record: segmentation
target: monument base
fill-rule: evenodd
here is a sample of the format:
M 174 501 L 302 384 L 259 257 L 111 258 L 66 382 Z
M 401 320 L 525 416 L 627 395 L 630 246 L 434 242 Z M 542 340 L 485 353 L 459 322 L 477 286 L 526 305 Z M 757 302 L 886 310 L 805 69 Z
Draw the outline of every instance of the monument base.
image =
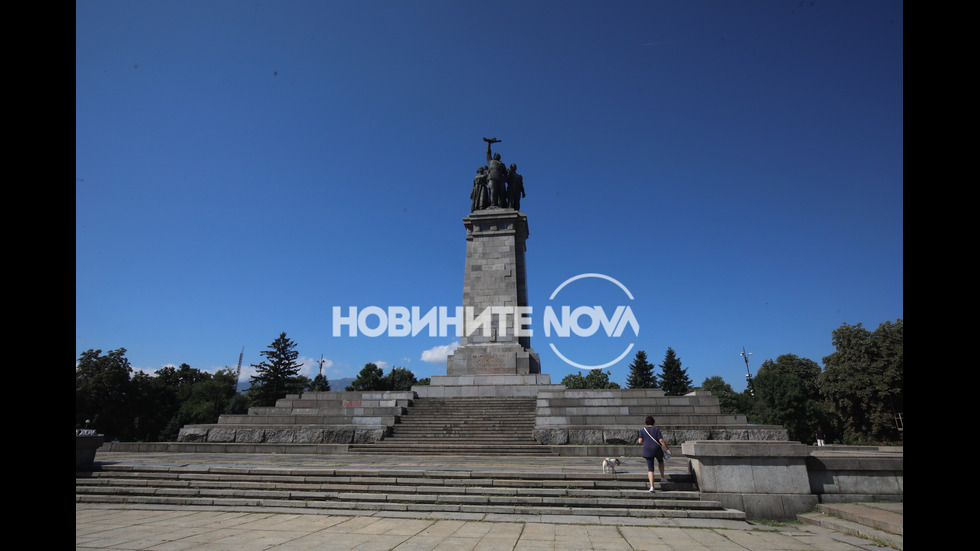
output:
M 466 345 L 458 349 L 447 358 L 447 375 L 452 376 L 511 375 L 533 375 L 541 373 L 539 356 L 532 349 L 527 349 L 518 344 L 509 344 L 500 344 Z
M 453 376 L 433 376 L 429 385 L 416 385 L 411 388 L 419 398 L 511 397 L 535 398 L 540 391 L 563 389 L 564 385 L 552 385 L 550 375 L 544 374 L 535 374 L 519 375 L 512 374 L 508 375 L 475 375 Z

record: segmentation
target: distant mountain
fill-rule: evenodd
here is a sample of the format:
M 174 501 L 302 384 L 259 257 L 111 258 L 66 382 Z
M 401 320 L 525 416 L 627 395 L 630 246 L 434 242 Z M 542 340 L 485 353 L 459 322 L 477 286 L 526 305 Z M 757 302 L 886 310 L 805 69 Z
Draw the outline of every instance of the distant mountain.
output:
M 343 391 L 356 379 L 352 378 L 344 378 L 340 379 L 332 380 L 328 379 L 328 381 L 331 391 Z

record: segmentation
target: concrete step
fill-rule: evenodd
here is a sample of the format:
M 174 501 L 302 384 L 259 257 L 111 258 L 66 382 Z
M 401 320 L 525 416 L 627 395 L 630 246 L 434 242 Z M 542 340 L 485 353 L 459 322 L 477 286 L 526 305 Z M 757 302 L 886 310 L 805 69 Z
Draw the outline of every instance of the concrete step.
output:
M 552 455 L 553 451 L 551 447 L 534 443 L 490 442 L 484 442 L 468 444 L 455 439 L 431 440 L 426 443 L 420 443 L 414 440 L 407 440 L 403 441 L 387 439 L 379 442 L 368 444 L 353 444 L 348 447 L 348 452 L 352 453 L 376 455 L 408 455 L 412 456 L 435 455 L 507 456 L 542 455 Z
M 405 424 L 456 424 L 460 423 L 477 424 L 524 424 L 533 426 L 535 423 L 535 418 L 531 416 L 513 416 L 507 417 L 502 415 L 498 416 L 478 416 L 474 417 L 464 414 L 459 415 L 443 414 L 436 415 L 428 413 L 414 412 L 411 411 L 400 416 L 400 423 Z
M 413 400 L 411 407 L 417 409 L 448 411 L 455 411 L 461 408 L 472 410 L 486 409 L 510 411 L 536 412 L 537 407 L 535 398 L 420 398 Z
M 438 434 L 459 433 L 468 437 L 473 437 L 477 435 L 485 435 L 490 436 L 494 434 L 504 433 L 512 435 L 516 433 L 529 436 L 532 433 L 533 425 L 451 425 L 429 424 L 423 425 L 401 424 L 394 428 L 395 432 L 399 434 Z
M 361 454 L 408 455 L 551 455 L 551 448 L 536 442 L 533 437 L 536 406 L 535 398 L 422 398 L 414 400 L 392 429 L 392 434 L 375 443 L 351 446 L 348 451 Z
M 529 446 L 541 448 L 546 448 L 550 450 L 551 446 L 542 445 L 529 437 L 518 435 L 481 436 L 475 439 L 472 434 L 464 435 L 450 433 L 445 435 L 430 434 L 420 437 L 410 434 L 389 436 L 382 440 L 365 444 L 365 445 L 382 447 L 387 446 L 405 446 L 409 445 L 421 448 L 431 447 L 433 442 L 437 442 L 441 445 L 450 445 L 463 446 L 471 448 L 486 448 L 504 445 L 519 446 Z
M 333 510 L 360 510 L 434 513 L 439 512 L 637 517 L 642 518 L 663 517 L 744 520 L 744 513 L 724 508 L 718 502 L 702 501 L 690 482 L 667 482 L 667 489 L 651 493 L 646 490 L 646 473 L 606 474 L 521 472 L 484 472 L 444 469 L 354 469 L 185 465 L 103 465 L 95 465 L 93 471 L 76 471 L 76 503 L 113 503 L 224 507 L 270 507 Z
M 821 504 L 817 506 L 816 511 L 796 516 L 801 522 L 880 542 L 897 549 L 903 549 L 903 503 L 838 503 L 836 504 Z
M 223 426 L 274 425 L 292 426 L 305 425 L 313 426 L 334 425 L 349 425 L 355 423 L 355 416 L 345 416 L 329 415 L 325 416 L 317 415 L 221 415 L 218 420 L 217 424 Z M 371 419 L 375 424 L 394 425 L 398 417 L 394 414 L 385 416 L 363 416 L 359 419 Z

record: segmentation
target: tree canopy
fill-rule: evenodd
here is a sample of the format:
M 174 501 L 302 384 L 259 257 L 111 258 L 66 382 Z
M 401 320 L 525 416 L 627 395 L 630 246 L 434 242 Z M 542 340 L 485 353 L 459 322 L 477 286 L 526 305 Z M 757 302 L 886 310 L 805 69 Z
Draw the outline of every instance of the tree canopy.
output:
M 420 384 L 414 374 L 408 369 L 400 367 L 394 367 L 386 376 L 380 367 L 373 363 L 367 363 L 352 383 L 346 387 L 346 391 L 409 391 L 413 385 Z
M 579 373 L 573 373 L 566 376 L 562 379 L 561 383 L 569 389 L 616 389 L 620 388 L 619 384 L 610 381 L 610 373 L 604 372 L 600 369 L 592 369 L 585 377 Z
M 814 366 L 819 374 L 819 366 L 813 361 L 791 355 L 785 355 L 777 358 L 776 362 L 769 360 L 763 363 L 753 381 L 755 392 L 755 403 L 748 420 L 755 423 L 782 425 L 786 430 L 790 439 L 806 443 L 813 443 L 816 428 L 826 424 L 825 410 L 813 383 L 815 376 L 808 370 Z
M 657 388 L 657 378 L 654 371 L 655 365 L 648 363 L 646 352 L 641 350 L 636 353 L 633 361 L 630 365 L 630 370 L 626 382 L 626 386 L 631 389 L 650 388 Z
M 687 374 L 687 370 L 683 368 L 681 361 L 672 348 L 668 347 L 662 364 L 661 386 L 667 396 L 681 396 L 690 392 L 693 385 Z
M 872 333 L 859 324 L 855 325 L 844 324 L 832 332 L 832 341 L 837 350 L 823 359 L 825 368 L 819 380 L 820 391 L 827 401 L 828 408 L 843 432 L 844 440 L 851 442 L 893 440 L 898 434 L 896 419 L 904 410 L 903 355 L 903 319 L 892 322 L 884 322 Z
M 76 363 L 76 428 L 84 428 L 88 426 L 96 429 L 110 438 L 128 439 L 131 435 L 133 429 L 129 422 L 132 412 L 130 373 L 132 369 L 125 355 L 127 349 L 119 348 L 103 355 L 101 350 L 90 349 L 82 353 Z
M 256 371 L 256 375 L 251 376 L 251 386 L 248 391 L 252 404 L 256 406 L 273 406 L 276 401 L 290 393 L 298 393 L 305 389 L 310 382 L 308 378 L 298 375 L 302 364 L 297 362 L 298 354 L 295 343 L 282 332 L 279 337 L 272 342 L 269 348 L 259 353 L 264 359 L 261 363 L 251 365 Z
M 371 391 L 384 390 L 384 383 L 385 385 L 383 370 L 373 363 L 368 363 L 362 369 L 352 383 L 346 387 L 346 391 Z
M 742 414 L 747 413 L 750 407 L 750 399 L 747 394 L 742 394 L 736 393 L 732 387 L 720 376 L 713 376 L 705 379 L 700 389 L 711 392 L 712 395 L 718 397 L 721 412 L 727 414 Z
M 104 355 L 98 350 L 89 350 L 81 354 L 76 367 L 76 428 L 92 428 L 109 438 L 124 441 L 160 441 L 175 440 L 180 429 L 185 423 L 215 423 L 221 413 L 235 412 L 236 374 L 228 367 L 213 374 L 195 369 L 186 364 L 164 367 L 153 376 L 141 371 L 133 372 L 125 355 L 126 350 L 121 348 Z
M 418 382 L 414 374 L 408 369 L 400 367 L 393 367 L 391 371 L 384 377 L 385 381 L 385 390 L 400 391 L 407 391 Z

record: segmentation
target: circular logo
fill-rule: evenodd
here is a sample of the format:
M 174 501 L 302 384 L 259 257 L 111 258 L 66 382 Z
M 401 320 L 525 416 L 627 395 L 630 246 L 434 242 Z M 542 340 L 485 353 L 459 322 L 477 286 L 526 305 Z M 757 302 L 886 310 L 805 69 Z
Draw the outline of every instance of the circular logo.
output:
M 607 357 L 613 356 L 624 341 L 623 334 L 630 329 L 634 338 L 639 333 L 639 325 L 628 303 L 635 299 L 627 287 L 613 277 L 597 273 L 583 273 L 570 278 L 559 284 L 548 299 L 555 304 L 558 296 L 562 291 L 566 303 L 589 303 L 579 306 L 548 304 L 544 313 L 544 329 L 546 337 L 552 337 L 552 333 L 559 339 L 570 339 L 562 342 L 562 347 L 569 350 L 576 348 L 573 336 L 608 341 L 609 345 L 604 345 L 600 354 L 607 354 L 606 347 L 611 347 Z M 561 352 L 555 342 L 551 341 L 548 345 L 561 360 L 576 368 L 591 370 L 609 367 L 623 360 L 634 347 L 635 342 L 629 342 L 623 351 L 610 361 L 596 363 L 595 358 L 574 360 L 569 357 L 575 355 L 586 355 L 580 345 L 577 353 Z M 603 307 L 597 303 L 620 302 L 615 306 Z M 625 305 L 621 303 L 623 294 L 628 299 Z M 596 353 L 595 347 L 587 347 L 591 352 Z M 589 280 L 597 280 L 602 289 L 596 286 L 596 281 Z M 610 288 L 608 283 L 614 284 L 615 288 Z

